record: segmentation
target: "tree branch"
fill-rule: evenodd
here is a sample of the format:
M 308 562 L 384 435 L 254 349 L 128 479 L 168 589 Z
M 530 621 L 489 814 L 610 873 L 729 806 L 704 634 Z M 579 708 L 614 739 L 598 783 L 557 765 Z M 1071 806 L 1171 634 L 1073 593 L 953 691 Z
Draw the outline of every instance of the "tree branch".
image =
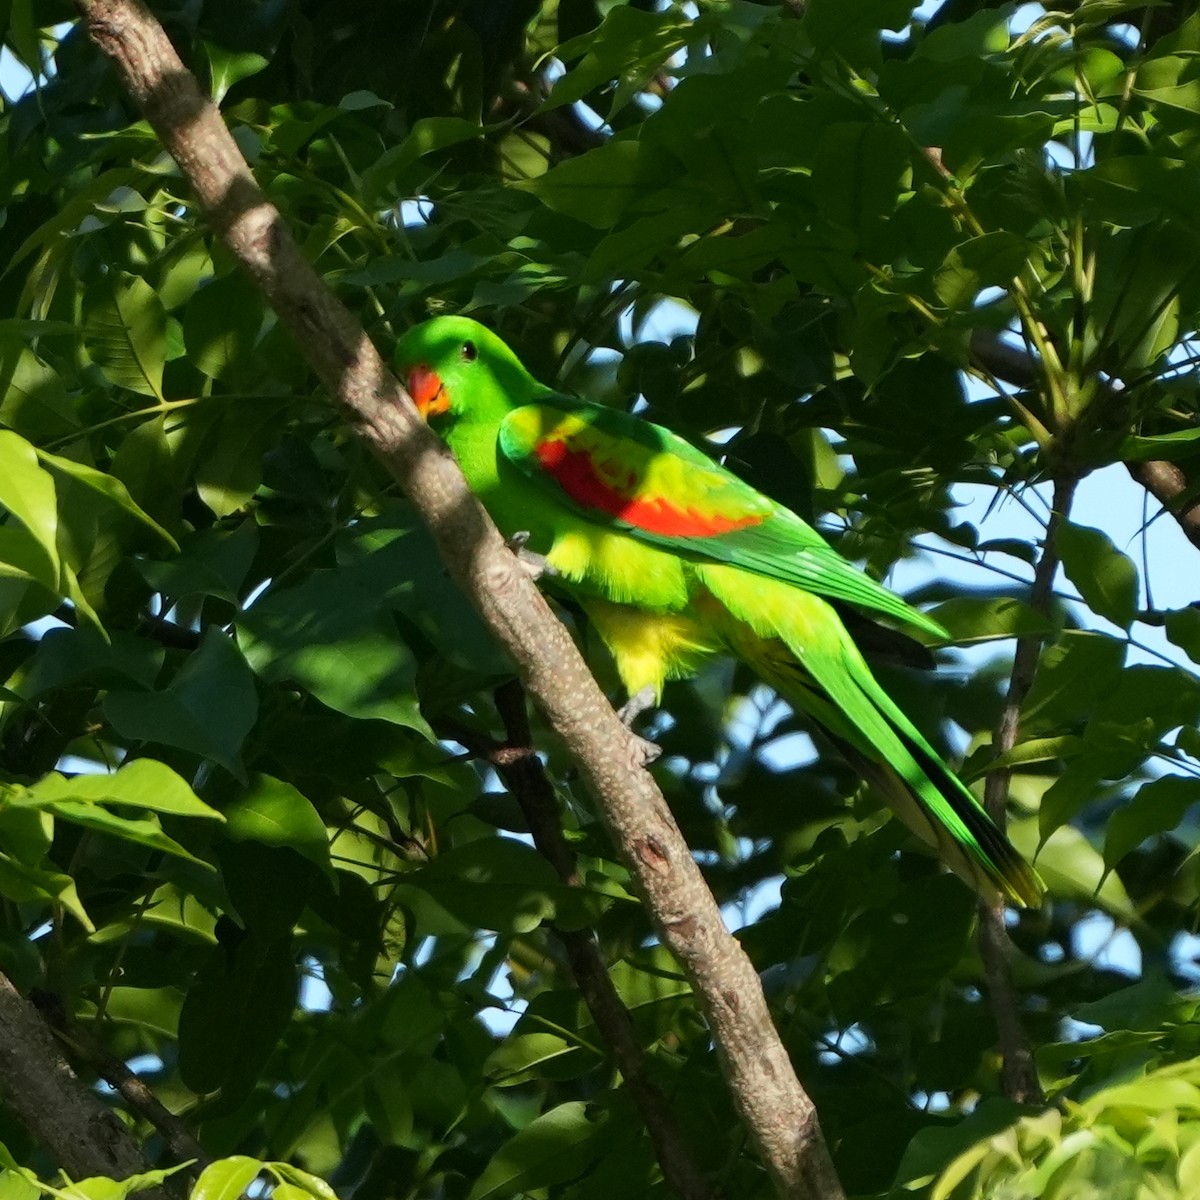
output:
M 712 1200 L 714 1193 L 691 1154 L 667 1098 L 648 1073 L 646 1060 L 629 1012 L 617 992 L 591 933 L 552 927 L 565 953 L 572 977 L 615 1062 L 650 1134 L 663 1174 L 673 1192 L 683 1200 Z M 504 744 L 455 725 L 448 734 L 493 767 L 522 809 L 538 851 L 550 862 L 566 886 L 580 885 L 574 856 L 559 825 L 557 798 L 534 747 L 521 684 L 515 680 L 495 690 L 496 704 L 507 735 Z
M 29 1000 L 63 1044 L 80 1060 L 84 1062 L 122 1096 L 131 1111 L 142 1117 L 162 1136 L 174 1158 L 180 1162 L 192 1161 L 195 1165 L 191 1174 L 193 1178 L 212 1161 L 183 1120 L 164 1106 L 150 1087 L 123 1062 L 112 1056 L 88 1030 L 71 1022 L 57 995 L 47 992 L 32 992 Z
M 184 67 L 158 22 L 139 0 L 77 0 L 93 40 L 115 63 L 126 88 L 177 162 L 214 231 L 260 287 L 326 387 L 387 466 L 429 526 L 450 574 L 477 608 L 492 635 L 514 660 L 529 693 L 578 763 L 663 941 L 679 959 L 706 1017 L 733 1096 L 780 1196 L 799 1198 L 842 1197 L 813 1105 L 799 1083 L 770 1017 L 758 976 L 747 956 L 729 932 L 657 785 L 639 763 L 640 751 L 591 676 L 572 641 L 474 498 L 446 448 L 430 433 L 354 318 L 314 272 L 253 177 L 217 110 Z
M 1005 1094 L 1015 1101 L 1032 1104 L 1045 1102 L 1032 1052 L 1020 1021 L 1019 1008 L 1007 958 L 1009 944 L 1002 903 L 980 903 L 979 947 L 1002 1055 L 1002 1078 Z M 1011 750 L 1018 740 L 1021 708 L 1035 678 L 1043 638 L 1035 633 L 1017 640 L 1008 692 L 992 744 L 996 757 Z M 1043 615 L 1048 611 L 1054 579 L 1059 563 L 1056 532 L 1068 518 L 1077 480 L 1074 474 L 1065 470 L 1056 477 L 1051 512 L 1030 595 L 1030 606 Z M 985 785 L 984 804 L 989 815 L 1001 830 L 1005 829 L 1011 773 L 1007 768 L 990 772 Z
M 124 1179 L 151 1169 L 137 1141 L 116 1114 L 75 1076 L 35 1008 L 21 996 L 8 978 L 0 972 L 0 1096 L 34 1138 L 49 1151 L 73 1181 L 98 1175 Z M 167 1188 L 155 1188 L 139 1193 L 148 1200 L 171 1200 Z

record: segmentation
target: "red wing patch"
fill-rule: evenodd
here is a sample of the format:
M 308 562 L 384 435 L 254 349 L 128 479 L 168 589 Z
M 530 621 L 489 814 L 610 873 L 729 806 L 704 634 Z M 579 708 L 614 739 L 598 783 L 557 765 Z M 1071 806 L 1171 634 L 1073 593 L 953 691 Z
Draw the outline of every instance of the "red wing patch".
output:
M 605 512 L 644 532 L 671 537 L 701 537 L 712 536 L 760 524 L 764 518 L 761 514 L 732 517 L 715 511 L 706 513 L 695 507 L 679 506 L 664 498 L 639 495 L 639 479 L 635 471 L 610 462 L 600 463 L 586 450 L 573 449 L 565 440 L 547 439 L 535 444 L 534 453 L 539 464 L 559 485 L 568 496 L 582 507 Z

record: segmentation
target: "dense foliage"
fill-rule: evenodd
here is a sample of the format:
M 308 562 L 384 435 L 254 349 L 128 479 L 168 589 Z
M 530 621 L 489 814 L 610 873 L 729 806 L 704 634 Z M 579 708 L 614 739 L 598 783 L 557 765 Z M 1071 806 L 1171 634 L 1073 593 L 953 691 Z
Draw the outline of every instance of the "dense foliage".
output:
M 311 258 L 383 349 L 427 313 L 464 310 L 497 327 L 541 378 L 668 424 L 804 515 L 881 578 L 919 547 L 931 550 L 919 595 L 966 645 L 996 641 L 992 655 L 940 653 L 938 672 L 884 662 L 878 670 L 916 722 L 982 781 L 1018 634 L 1046 638 L 1014 751 L 1010 828 L 1051 886 L 1051 904 L 1011 920 L 1020 1014 L 1053 1107 L 1025 1113 L 1002 1096 L 996 1034 L 974 942 L 975 900 L 913 843 L 840 760 L 749 677 L 727 668 L 672 688 L 651 732 L 665 752 L 655 770 L 718 898 L 763 913 L 741 931 L 852 1195 L 923 1193 L 953 1163 L 936 1196 L 1082 1196 L 1195 1195 L 1200 1171 L 1200 1083 L 1187 948 L 1196 910 L 1200 619 L 1192 607 L 1156 608 L 1151 573 L 1192 572 L 1190 546 L 1157 563 L 1077 518 L 1057 538 L 1065 569 L 1047 613 L 1026 603 L 1039 537 L 993 535 L 955 512 L 965 484 L 1046 521 L 1048 488 L 1126 460 L 1200 465 L 1192 342 L 1200 308 L 1200 18 L 1108 0 L 1086 0 L 1068 13 L 950 0 L 914 21 L 907 0 L 651 3 L 452 0 L 201 0 L 153 5 Z M 65 2 L 11 0 L 4 40 L 36 83 L 0 115 L 0 910 L 0 967 L 23 989 L 45 989 L 117 1059 L 130 1060 L 216 1159 L 210 1194 L 235 1195 L 269 1162 L 279 1200 L 322 1187 L 298 1167 L 359 1198 L 664 1195 L 649 1140 L 573 984 L 551 926 L 591 927 L 698 1161 L 729 1197 L 767 1195 L 685 981 L 650 932 L 589 801 L 546 729 L 536 729 L 584 884 L 568 890 L 532 847 L 515 800 L 445 735 L 457 724 L 501 737 L 491 692 L 509 674 L 387 476 L 330 408 L 285 332 L 199 220 L 178 175 Z M 1013 384 L 972 349 L 972 335 L 1003 330 L 1037 372 Z M 1 1161 L 52 1172 L 25 1132 L 0 1112 Z M 1124 928 L 1125 955 L 1097 961 L 1088 930 Z M 604 682 L 615 682 L 592 634 L 564 605 Z M 170 1162 L 142 1113 L 129 1112 L 155 1157 Z M 938 578 L 945 555 L 967 561 L 952 586 Z

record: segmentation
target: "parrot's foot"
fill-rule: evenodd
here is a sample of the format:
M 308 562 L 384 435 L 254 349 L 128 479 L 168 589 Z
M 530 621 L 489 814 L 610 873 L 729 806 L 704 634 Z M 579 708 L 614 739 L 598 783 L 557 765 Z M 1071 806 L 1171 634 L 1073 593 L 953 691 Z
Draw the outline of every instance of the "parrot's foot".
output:
M 526 549 L 531 535 L 529 531 L 518 531 L 506 540 L 506 545 L 515 555 L 519 563 L 535 582 L 543 576 L 553 576 L 556 572 L 545 556 Z
M 659 759 L 663 752 L 661 746 L 654 742 L 637 734 L 632 734 L 632 740 L 641 757 L 641 766 L 648 766 Z
M 622 722 L 630 731 L 642 757 L 642 765 L 646 766 L 658 759 L 662 753 L 661 746 L 632 732 L 633 722 L 646 711 L 654 706 L 656 698 L 655 688 L 646 686 L 633 695 L 617 710 L 617 714 Z
M 630 729 L 639 716 L 655 705 L 656 693 L 652 686 L 648 685 L 629 697 L 625 704 L 618 709 L 617 714 L 623 723 Z

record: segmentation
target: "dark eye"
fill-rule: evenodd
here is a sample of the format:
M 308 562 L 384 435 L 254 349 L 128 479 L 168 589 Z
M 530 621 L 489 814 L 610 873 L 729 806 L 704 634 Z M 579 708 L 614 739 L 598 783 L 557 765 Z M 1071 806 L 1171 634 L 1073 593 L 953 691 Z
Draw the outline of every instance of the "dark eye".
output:
M 478 356 L 478 349 L 474 342 L 470 341 L 463 342 L 460 353 L 464 362 L 472 362 L 476 360 Z

